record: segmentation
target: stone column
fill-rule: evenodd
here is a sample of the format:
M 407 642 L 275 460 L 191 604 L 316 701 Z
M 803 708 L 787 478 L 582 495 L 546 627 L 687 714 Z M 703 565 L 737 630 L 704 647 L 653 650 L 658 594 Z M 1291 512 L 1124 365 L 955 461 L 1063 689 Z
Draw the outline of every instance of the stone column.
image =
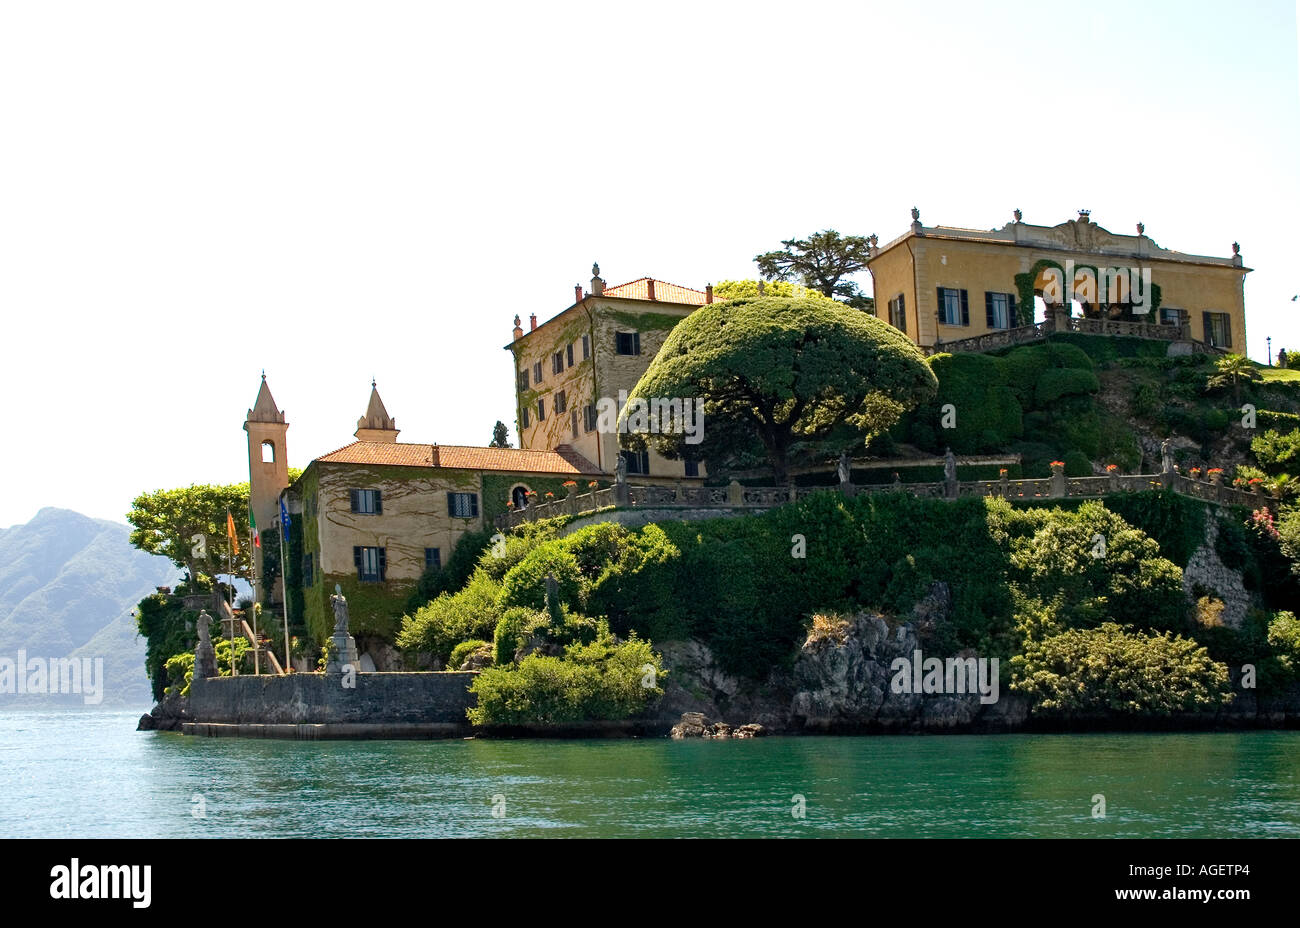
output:
M 733 479 L 728 485 L 727 492 L 727 501 L 729 506 L 734 507 L 744 507 L 744 488 L 737 480 Z

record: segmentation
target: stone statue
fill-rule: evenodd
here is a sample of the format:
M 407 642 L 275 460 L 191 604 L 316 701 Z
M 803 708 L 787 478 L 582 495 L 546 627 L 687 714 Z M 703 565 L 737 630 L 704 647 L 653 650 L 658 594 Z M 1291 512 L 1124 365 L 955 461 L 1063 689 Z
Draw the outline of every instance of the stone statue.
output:
M 842 452 L 839 458 L 837 470 L 840 484 L 847 484 L 851 482 L 851 473 L 850 460 L 847 452 Z
M 1013 214 L 1015 222 L 1020 222 L 1022 219 L 1022 212 L 1019 208 L 1013 209 Z
M 1145 231 L 1144 223 L 1138 222 L 1136 225 L 1137 232 L 1139 236 L 1143 235 Z
M 945 448 L 944 476 L 945 481 L 949 483 L 955 483 L 957 479 L 956 460 L 954 455 L 950 448 Z
M 627 462 L 625 457 L 620 454 L 617 459 L 616 465 L 615 476 L 616 483 L 625 485 L 627 476 Z
M 329 599 L 333 608 L 335 619 L 334 635 L 347 635 L 349 626 L 349 613 L 346 598 L 342 595 L 341 586 L 336 583 L 335 592 Z
M 206 610 L 202 610 L 198 617 L 198 641 L 195 651 L 195 660 L 193 673 L 195 678 L 206 678 L 218 676 L 218 671 L 215 651 L 210 636 L 210 625 L 212 620 Z
M 1172 439 L 1167 438 L 1160 444 L 1162 473 L 1170 474 L 1174 473 L 1175 468 L 1172 447 Z
M 325 667 L 326 674 L 342 674 L 348 665 L 359 670 L 359 656 L 354 638 L 348 633 L 349 615 L 346 598 L 342 594 L 341 586 L 336 584 L 334 594 L 329 598 L 335 614 L 335 631 L 330 640 L 333 646 L 331 655 Z

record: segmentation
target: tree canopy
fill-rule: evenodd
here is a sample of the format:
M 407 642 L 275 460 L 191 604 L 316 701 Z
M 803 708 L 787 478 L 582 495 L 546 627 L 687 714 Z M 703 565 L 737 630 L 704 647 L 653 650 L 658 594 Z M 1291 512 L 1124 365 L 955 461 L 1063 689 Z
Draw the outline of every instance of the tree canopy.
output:
M 860 309 L 868 309 L 874 301 L 862 294 L 857 284 L 845 278 L 866 268 L 871 246 L 864 236 L 842 236 L 832 228 L 812 234 L 804 240 L 794 239 L 782 241 L 783 250 L 756 255 L 754 260 L 764 278 L 780 281 L 796 281 L 829 297 Z
M 766 297 L 705 305 L 677 324 L 631 394 L 621 416 L 620 427 L 628 421 L 628 414 L 649 398 L 696 398 L 704 403 L 703 442 L 691 446 L 679 424 L 666 433 L 626 433 L 623 438 L 626 447 L 639 447 L 649 442 L 665 455 L 717 462 L 728 460 L 747 442 L 760 445 L 778 483 L 786 481 L 790 452 L 798 446 L 832 454 L 860 446 L 895 423 L 903 411 L 934 396 L 938 382 L 917 348 L 902 332 L 869 315 L 829 301 Z
M 248 529 L 249 482 L 229 485 L 194 485 L 183 488 L 143 493 L 134 500 L 126 519 L 133 527 L 130 543 L 143 552 L 167 557 L 179 567 L 188 571 L 193 582 L 200 583 L 200 577 L 225 571 L 230 547 L 227 532 L 227 510 L 231 513 L 240 536 L 240 550 L 233 560 L 234 574 L 247 577 L 250 572 Z M 195 534 L 204 536 L 201 544 L 194 539 Z

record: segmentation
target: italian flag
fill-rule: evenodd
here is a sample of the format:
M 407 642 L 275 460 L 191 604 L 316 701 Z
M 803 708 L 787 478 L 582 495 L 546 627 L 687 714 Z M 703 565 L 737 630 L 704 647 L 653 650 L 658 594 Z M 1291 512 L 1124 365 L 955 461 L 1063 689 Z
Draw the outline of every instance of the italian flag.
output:
M 249 508 L 249 519 L 254 548 L 260 548 L 260 537 L 256 526 L 255 515 L 251 507 Z

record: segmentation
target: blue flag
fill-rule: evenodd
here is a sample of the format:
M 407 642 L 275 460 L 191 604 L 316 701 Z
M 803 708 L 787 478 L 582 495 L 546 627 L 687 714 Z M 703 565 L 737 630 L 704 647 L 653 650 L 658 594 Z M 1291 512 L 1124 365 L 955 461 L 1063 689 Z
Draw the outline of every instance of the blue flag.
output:
M 283 499 L 280 499 L 280 511 L 283 528 L 288 530 L 290 526 L 290 517 L 286 506 Z

